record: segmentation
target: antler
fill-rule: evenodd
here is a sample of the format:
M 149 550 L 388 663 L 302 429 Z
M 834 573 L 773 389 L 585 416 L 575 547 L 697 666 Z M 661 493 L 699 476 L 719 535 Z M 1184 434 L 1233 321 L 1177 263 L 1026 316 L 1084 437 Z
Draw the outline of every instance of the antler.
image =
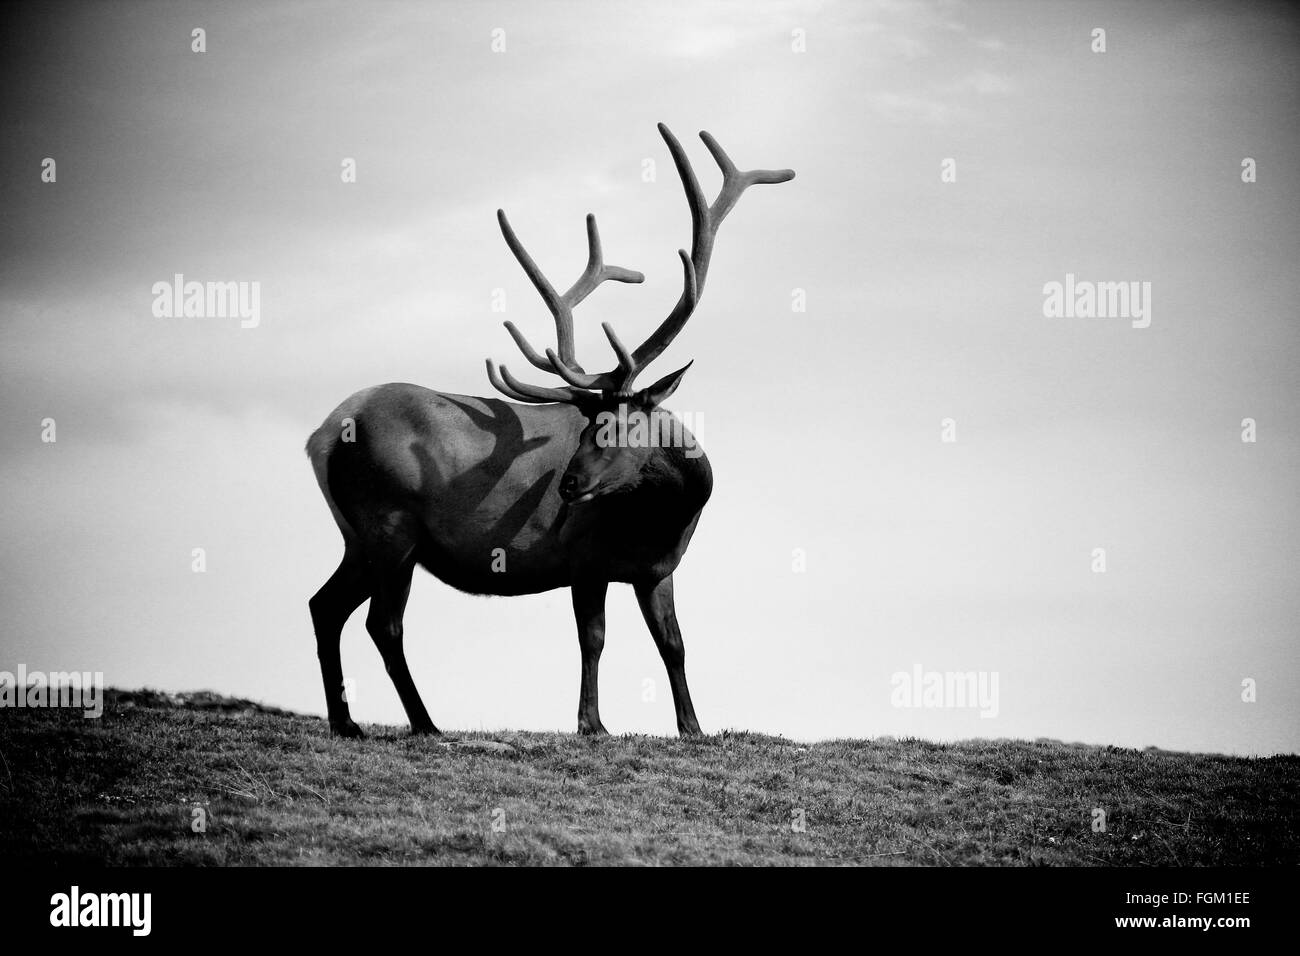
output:
M 498 209 L 498 220 L 505 240 L 553 315 L 556 325 L 559 354 L 565 364 L 581 372 L 575 358 L 572 309 L 581 302 L 605 280 L 633 283 L 645 281 L 642 273 L 615 266 L 606 266 L 603 262 L 602 249 L 595 216 L 589 213 L 586 218 L 589 252 L 588 263 L 582 275 L 563 296 L 559 296 L 515 235 L 503 210 Z M 513 323 L 507 320 L 504 325 L 529 362 L 543 371 L 554 372 L 553 364 L 537 353 Z
M 574 402 L 593 389 L 627 396 L 637 375 L 667 348 L 695 310 L 703 291 L 718 228 L 749 185 L 782 183 L 794 178 L 794 170 L 739 170 L 714 138 L 707 131 L 699 134 L 723 173 L 723 185 L 713 204 L 707 204 L 688 157 L 676 138 L 662 122 L 657 126 L 671 153 L 685 191 L 692 218 L 692 251 L 678 250 L 683 264 L 683 292 L 670 314 L 636 350 L 629 353 L 608 322 L 601 325 L 617 357 L 618 365 L 607 373 L 587 374 L 575 360 L 571 310 L 605 279 L 629 282 L 643 282 L 643 274 L 616 267 L 604 266 L 594 216 L 587 216 L 590 257 L 585 273 L 564 296 L 558 296 L 513 233 L 502 210 L 497 215 L 507 242 L 556 319 L 558 351 L 548 348 L 543 360 L 510 321 L 504 324 L 529 362 L 539 369 L 559 375 L 570 388 L 542 388 L 517 382 L 502 365 L 500 378 L 489 358 L 488 372 L 492 385 L 509 397 L 528 402 Z

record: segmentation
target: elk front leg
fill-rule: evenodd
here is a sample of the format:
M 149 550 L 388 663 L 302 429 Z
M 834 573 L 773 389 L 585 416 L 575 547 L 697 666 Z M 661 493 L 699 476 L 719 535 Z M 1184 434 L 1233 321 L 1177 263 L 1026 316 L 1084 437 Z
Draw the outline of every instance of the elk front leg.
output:
M 583 734 L 607 734 L 599 716 L 598 697 L 598 676 L 599 660 L 604 646 L 606 581 L 574 583 L 571 590 L 582 660 L 578 717 L 578 733 Z
M 676 617 L 672 576 L 670 575 L 657 582 L 636 584 L 634 588 L 644 618 L 666 667 L 673 696 L 679 733 L 683 735 L 701 734 L 690 696 L 684 669 L 684 646 Z
M 439 734 L 438 730 L 432 721 L 422 701 L 409 671 L 403 648 L 403 617 L 409 593 L 414 566 L 414 560 L 407 556 L 400 564 L 390 567 L 376 566 L 375 582 L 366 626 L 381 656 L 407 715 L 413 734 Z

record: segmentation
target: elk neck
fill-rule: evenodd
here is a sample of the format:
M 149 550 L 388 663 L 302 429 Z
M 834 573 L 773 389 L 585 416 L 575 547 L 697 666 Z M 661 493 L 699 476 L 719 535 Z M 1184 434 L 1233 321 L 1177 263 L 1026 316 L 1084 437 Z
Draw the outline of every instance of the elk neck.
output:
M 688 456 L 685 448 L 674 445 L 655 447 L 641 470 L 641 480 L 636 489 L 636 494 L 654 502 L 658 514 L 675 514 L 688 521 L 694 518 L 705 505 L 712 491 L 712 473 L 707 457 L 697 444 L 694 457 Z

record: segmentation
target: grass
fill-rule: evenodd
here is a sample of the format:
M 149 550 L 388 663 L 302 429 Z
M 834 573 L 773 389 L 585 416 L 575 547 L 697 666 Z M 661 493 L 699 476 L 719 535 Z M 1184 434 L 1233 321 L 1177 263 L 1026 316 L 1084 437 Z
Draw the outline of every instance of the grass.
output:
M 840 740 L 809 744 L 737 731 L 689 740 L 628 735 L 600 739 L 548 733 L 455 734 L 444 738 L 415 738 L 396 728 L 370 727 L 365 741 L 332 739 L 323 720 L 211 695 L 107 691 L 104 717 L 90 721 L 69 710 L 0 710 L 0 857 L 49 864 L 163 865 L 367 864 L 664 865 L 702 864 L 1057 865 L 1251 865 L 1300 863 L 1300 757 L 1243 758 L 1072 745 L 1053 741 L 979 741 L 943 745 L 914 739 Z M 1094 807 L 1106 811 L 1106 832 L 1093 832 Z M 206 830 L 194 832 L 195 809 L 203 811 Z M 802 809 L 805 831 L 791 825 Z

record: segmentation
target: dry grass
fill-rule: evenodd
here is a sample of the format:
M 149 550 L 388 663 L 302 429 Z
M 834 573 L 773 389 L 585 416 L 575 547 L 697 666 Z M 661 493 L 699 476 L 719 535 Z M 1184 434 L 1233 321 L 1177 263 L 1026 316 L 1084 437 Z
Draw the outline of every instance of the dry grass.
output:
M 944 745 L 915 740 L 840 740 L 806 745 L 756 734 L 728 732 L 695 740 L 631 736 L 590 739 L 562 733 L 456 734 L 460 747 L 378 726 L 364 742 L 331 739 L 321 719 L 272 711 L 214 696 L 108 692 L 105 717 L 96 721 L 68 711 L 0 711 L 0 857 L 119 865 L 382 864 L 732 864 L 1111 865 L 1294 864 L 1299 862 L 1300 757 L 1255 759 L 1090 747 L 1056 742 L 983 741 Z M 1092 832 L 1093 808 L 1107 811 L 1107 832 Z M 206 833 L 193 832 L 194 809 L 205 811 Z M 488 739 L 511 744 L 510 750 L 475 745 Z M 798 810 L 804 811 L 805 832 L 791 827 Z

